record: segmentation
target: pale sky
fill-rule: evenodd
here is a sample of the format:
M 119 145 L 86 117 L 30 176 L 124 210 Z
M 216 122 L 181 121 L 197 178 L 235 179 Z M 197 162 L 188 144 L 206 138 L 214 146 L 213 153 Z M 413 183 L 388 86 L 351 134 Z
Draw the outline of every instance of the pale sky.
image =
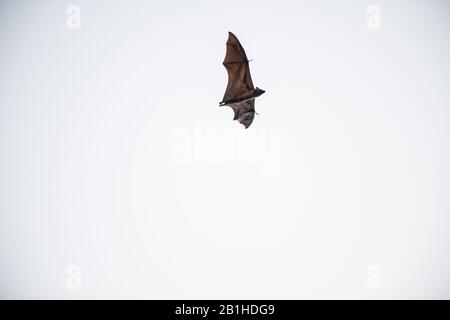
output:
M 2 1 L 0 8 L 0 298 L 296 299 L 309 298 L 450 298 L 450 218 L 450 94 L 450 2 L 442 1 L 193 1 L 46 1 Z M 267 92 L 255 100 L 258 114 L 248 130 L 234 120 L 231 108 L 219 107 L 228 79 L 222 63 L 228 31 L 235 33 L 247 52 L 254 84 Z

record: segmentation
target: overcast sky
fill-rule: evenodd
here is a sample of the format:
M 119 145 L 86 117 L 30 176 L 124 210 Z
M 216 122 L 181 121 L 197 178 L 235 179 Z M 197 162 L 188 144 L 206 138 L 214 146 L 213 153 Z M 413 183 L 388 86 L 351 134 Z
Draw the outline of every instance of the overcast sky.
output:
M 286 298 L 450 298 L 450 196 L 450 36 L 450 5 L 449 1 L 180 1 L 1 1 L 0 5 L 0 298 L 206 298 Z M 218 107 L 226 88 L 227 74 L 222 64 L 228 30 L 236 34 L 248 55 L 254 84 L 267 92 L 256 100 L 256 117 L 247 131 L 233 117 L 232 108 Z

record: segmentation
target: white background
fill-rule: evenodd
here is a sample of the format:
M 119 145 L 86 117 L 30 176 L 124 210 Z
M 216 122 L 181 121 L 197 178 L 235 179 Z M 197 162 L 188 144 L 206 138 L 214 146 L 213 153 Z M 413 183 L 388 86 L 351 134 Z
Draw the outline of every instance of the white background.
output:
M 0 8 L 0 298 L 287 298 L 450 298 L 449 257 L 450 125 L 449 92 L 450 80 L 449 1 L 136 1 L 96 1 L 1 1 Z M 227 32 L 232 30 L 241 41 L 251 62 L 253 82 L 267 92 L 256 100 L 257 116 L 248 131 L 234 120 L 231 108 L 218 108 L 228 80 L 223 62 Z M 254 135 L 259 145 L 270 142 L 273 171 L 262 173 L 265 158 L 217 163 L 201 157 L 178 163 L 179 149 L 207 152 L 204 142 L 214 136 L 212 146 L 222 148 L 220 139 L 230 134 L 239 141 Z M 366 27 L 368 5 L 377 5 L 381 11 L 381 29 L 373 30 Z M 81 30 L 67 28 L 67 6 L 76 4 L 81 10 Z M 236 147 L 221 149 L 226 156 L 235 156 Z M 176 138 L 183 131 L 185 141 Z

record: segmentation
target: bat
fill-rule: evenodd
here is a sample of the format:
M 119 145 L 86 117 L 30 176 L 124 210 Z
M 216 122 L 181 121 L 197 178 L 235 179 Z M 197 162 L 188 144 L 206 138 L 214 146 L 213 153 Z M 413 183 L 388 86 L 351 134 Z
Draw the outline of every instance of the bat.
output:
M 232 108 L 234 112 L 234 120 L 238 120 L 247 129 L 251 124 L 254 118 L 255 113 L 255 98 L 266 92 L 258 87 L 255 90 L 252 80 L 249 67 L 249 61 L 243 48 L 236 36 L 230 31 L 226 46 L 226 55 L 223 63 L 228 73 L 228 82 L 225 94 L 218 106 L 228 106 Z

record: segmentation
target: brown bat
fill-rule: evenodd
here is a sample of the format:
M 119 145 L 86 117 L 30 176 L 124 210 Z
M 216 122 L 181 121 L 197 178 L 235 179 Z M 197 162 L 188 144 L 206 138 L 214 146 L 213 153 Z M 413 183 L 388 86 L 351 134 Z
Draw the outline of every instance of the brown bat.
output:
M 226 91 L 220 106 L 230 106 L 234 111 L 234 120 L 237 120 L 244 125 L 246 129 L 250 126 L 254 118 L 255 112 L 254 104 L 255 102 L 255 97 L 262 95 L 265 91 L 256 87 L 256 89 L 254 88 L 249 67 L 249 61 L 243 48 L 236 36 L 231 32 L 229 32 L 229 36 L 226 43 L 227 49 L 225 58 L 223 64 L 227 70 L 228 74 L 228 83 Z

